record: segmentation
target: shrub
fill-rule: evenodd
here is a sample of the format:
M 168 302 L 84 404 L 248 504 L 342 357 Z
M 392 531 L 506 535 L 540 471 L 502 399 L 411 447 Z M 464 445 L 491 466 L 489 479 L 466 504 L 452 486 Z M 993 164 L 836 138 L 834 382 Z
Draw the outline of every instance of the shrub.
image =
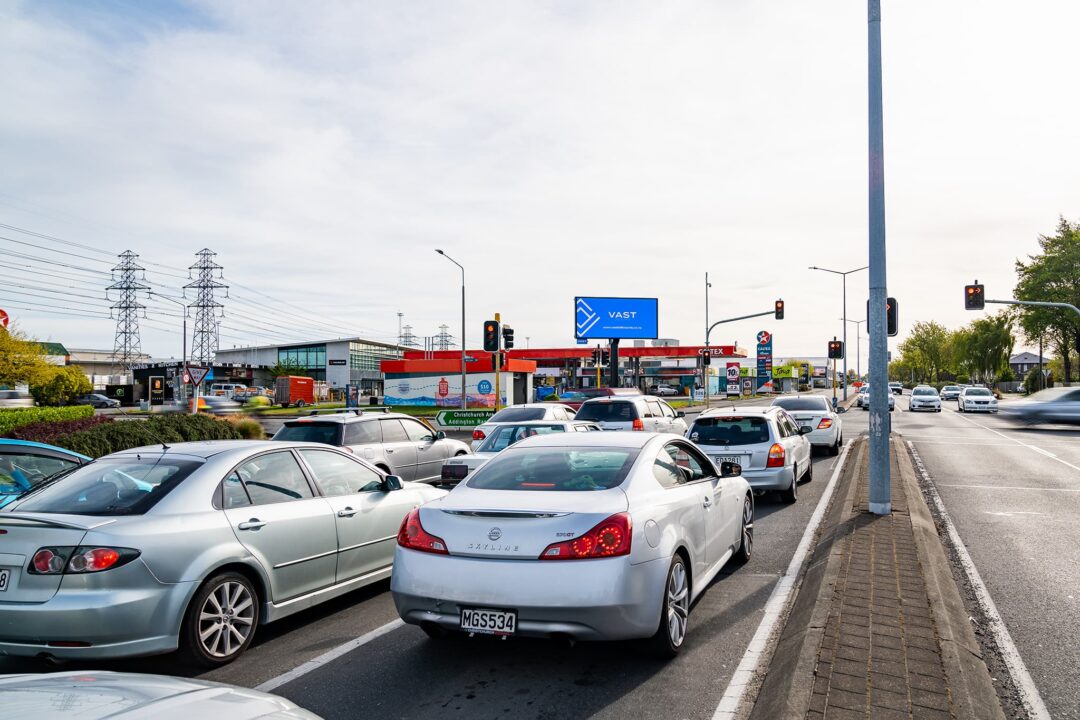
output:
M 16 408 L 0 410 L 0 436 L 6 436 L 16 428 L 34 423 L 73 420 L 94 416 L 94 410 L 91 406 L 53 407 Z
M 261 396 L 250 397 L 245 403 L 243 407 L 247 409 L 252 409 L 271 406 L 272 402 L 270 398 L 266 396 L 260 395 Z
M 179 415 L 154 416 L 142 421 L 135 420 L 107 423 L 65 436 L 57 439 L 55 444 L 94 458 L 136 447 L 178 443 L 188 441 L 242 439 L 243 435 L 228 422 L 203 415 Z
M 237 416 L 233 415 L 226 418 L 228 422 L 232 425 L 234 429 L 243 439 L 254 440 L 262 440 L 267 437 L 260 423 L 253 419 L 243 416 Z
M 96 415 L 90 417 L 73 420 L 67 420 L 52 422 L 42 422 L 32 423 L 18 427 L 9 434 L 11 438 L 55 445 L 58 438 L 93 428 L 99 425 L 112 422 L 112 418 L 105 416 Z
M 39 379 L 36 384 L 31 385 L 30 391 L 40 405 L 61 406 L 71 403 L 78 397 L 93 391 L 93 386 L 90 381 L 78 366 L 54 367 L 45 377 Z

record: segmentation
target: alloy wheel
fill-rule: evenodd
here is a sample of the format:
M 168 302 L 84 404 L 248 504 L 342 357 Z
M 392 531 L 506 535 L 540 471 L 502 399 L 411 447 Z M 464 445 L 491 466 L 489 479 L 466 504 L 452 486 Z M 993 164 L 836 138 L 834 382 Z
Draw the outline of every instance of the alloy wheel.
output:
M 752 553 L 754 524 L 753 509 L 752 503 L 750 497 L 746 497 L 744 501 L 742 529 L 742 540 L 745 556 L 749 557 Z
M 667 610 L 668 632 L 672 646 L 680 647 L 685 638 L 688 620 L 689 604 L 689 598 L 686 573 L 682 563 L 678 562 L 673 564 L 669 577 L 667 591 Z
M 239 652 L 244 646 L 253 629 L 255 610 L 254 600 L 247 587 L 236 581 L 224 581 L 209 593 L 200 610 L 198 621 L 198 638 L 204 652 L 211 657 L 220 659 L 227 658 Z

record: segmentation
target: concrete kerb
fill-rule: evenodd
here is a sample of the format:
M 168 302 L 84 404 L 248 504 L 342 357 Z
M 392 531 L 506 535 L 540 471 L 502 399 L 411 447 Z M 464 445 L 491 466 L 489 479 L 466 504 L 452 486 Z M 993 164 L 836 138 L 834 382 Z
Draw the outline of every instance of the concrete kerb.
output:
M 928 506 L 915 474 L 915 462 L 906 443 L 894 436 L 891 449 L 897 458 L 906 458 L 906 462 L 897 462 L 908 500 L 908 509 L 918 555 L 939 639 L 944 667 L 957 720 L 993 718 L 1004 720 L 1004 714 L 969 618 Z

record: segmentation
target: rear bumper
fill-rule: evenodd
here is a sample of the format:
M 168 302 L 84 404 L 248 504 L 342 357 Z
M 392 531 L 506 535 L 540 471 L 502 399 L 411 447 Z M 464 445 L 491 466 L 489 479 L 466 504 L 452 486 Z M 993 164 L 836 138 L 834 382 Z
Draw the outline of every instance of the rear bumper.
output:
M 829 428 L 820 430 L 816 429 L 809 433 L 806 437 L 811 444 L 816 447 L 831 447 L 836 444 L 838 436 L 839 428 L 835 423 Z
M 390 587 L 399 616 L 409 624 L 431 623 L 449 630 L 459 630 L 461 607 L 474 607 L 517 610 L 518 616 L 517 635 L 539 637 L 566 636 L 582 640 L 612 640 L 650 637 L 659 625 L 663 593 L 670 557 L 632 565 L 627 557 L 591 560 L 559 561 L 503 560 L 436 555 L 398 548 Z
M 744 470 L 742 476 L 749 484 L 753 490 L 786 490 L 791 486 L 793 475 L 792 465 L 779 468 L 769 468 L 757 470 Z

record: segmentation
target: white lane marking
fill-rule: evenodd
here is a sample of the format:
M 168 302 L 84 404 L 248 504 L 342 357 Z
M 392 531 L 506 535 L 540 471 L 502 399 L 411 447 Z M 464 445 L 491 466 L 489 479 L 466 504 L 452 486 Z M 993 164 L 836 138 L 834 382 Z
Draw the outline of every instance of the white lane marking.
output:
M 1035 451 L 1045 456 L 1070 468 L 1080 472 L 1080 467 L 1072 464 L 1054 455 L 1035 446 L 1010 437 L 1001 432 L 970 419 L 962 415 L 958 414 L 957 416 L 966 421 L 976 426 L 984 429 L 1021 446 Z
M 954 484 L 940 483 L 937 487 L 994 490 L 1042 491 L 1071 492 L 1075 493 L 1080 492 L 1080 488 L 1054 488 L 1036 487 L 1014 486 L 987 485 L 981 484 Z
M 779 631 L 794 599 L 796 582 L 813 546 L 816 535 L 854 440 L 849 439 L 835 465 L 833 473 L 811 517 L 798 546 L 785 572 L 772 591 L 764 607 L 764 615 L 738 665 L 713 715 L 713 720 L 734 720 L 739 707 L 745 699 L 759 668 L 767 665 L 771 658 L 771 653 L 765 653 L 775 632 Z
M 1019 515 L 1034 515 L 1041 516 L 1046 514 L 1044 513 L 1029 511 L 1004 511 L 1000 512 L 988 511 L 984 511 L 984 514 L 1003 517 L 1011 517 Z
M 938 512 L 946 529 L 950 543 L 958 555 L 961 565 L 974 592 L 978 603 L 985 614 L 991 631 L 1012 679 L 1031 718 L 1038 720 L 1050 720 L 1050 715 L 1030 674 L 976 567 L 947 511 L 935 485 L 913 443 L 907 442 L 918 470 L 926 484 L 928 493 Z
M 334 648 L 327 652 L 257 686 L 253 689 L 263 692 L 271 692 L 275 689 L 315 670 L 351 651 L 364 645 L 392 631 L 404 626 L 404 622 L 398 619 L 384 625 Z

